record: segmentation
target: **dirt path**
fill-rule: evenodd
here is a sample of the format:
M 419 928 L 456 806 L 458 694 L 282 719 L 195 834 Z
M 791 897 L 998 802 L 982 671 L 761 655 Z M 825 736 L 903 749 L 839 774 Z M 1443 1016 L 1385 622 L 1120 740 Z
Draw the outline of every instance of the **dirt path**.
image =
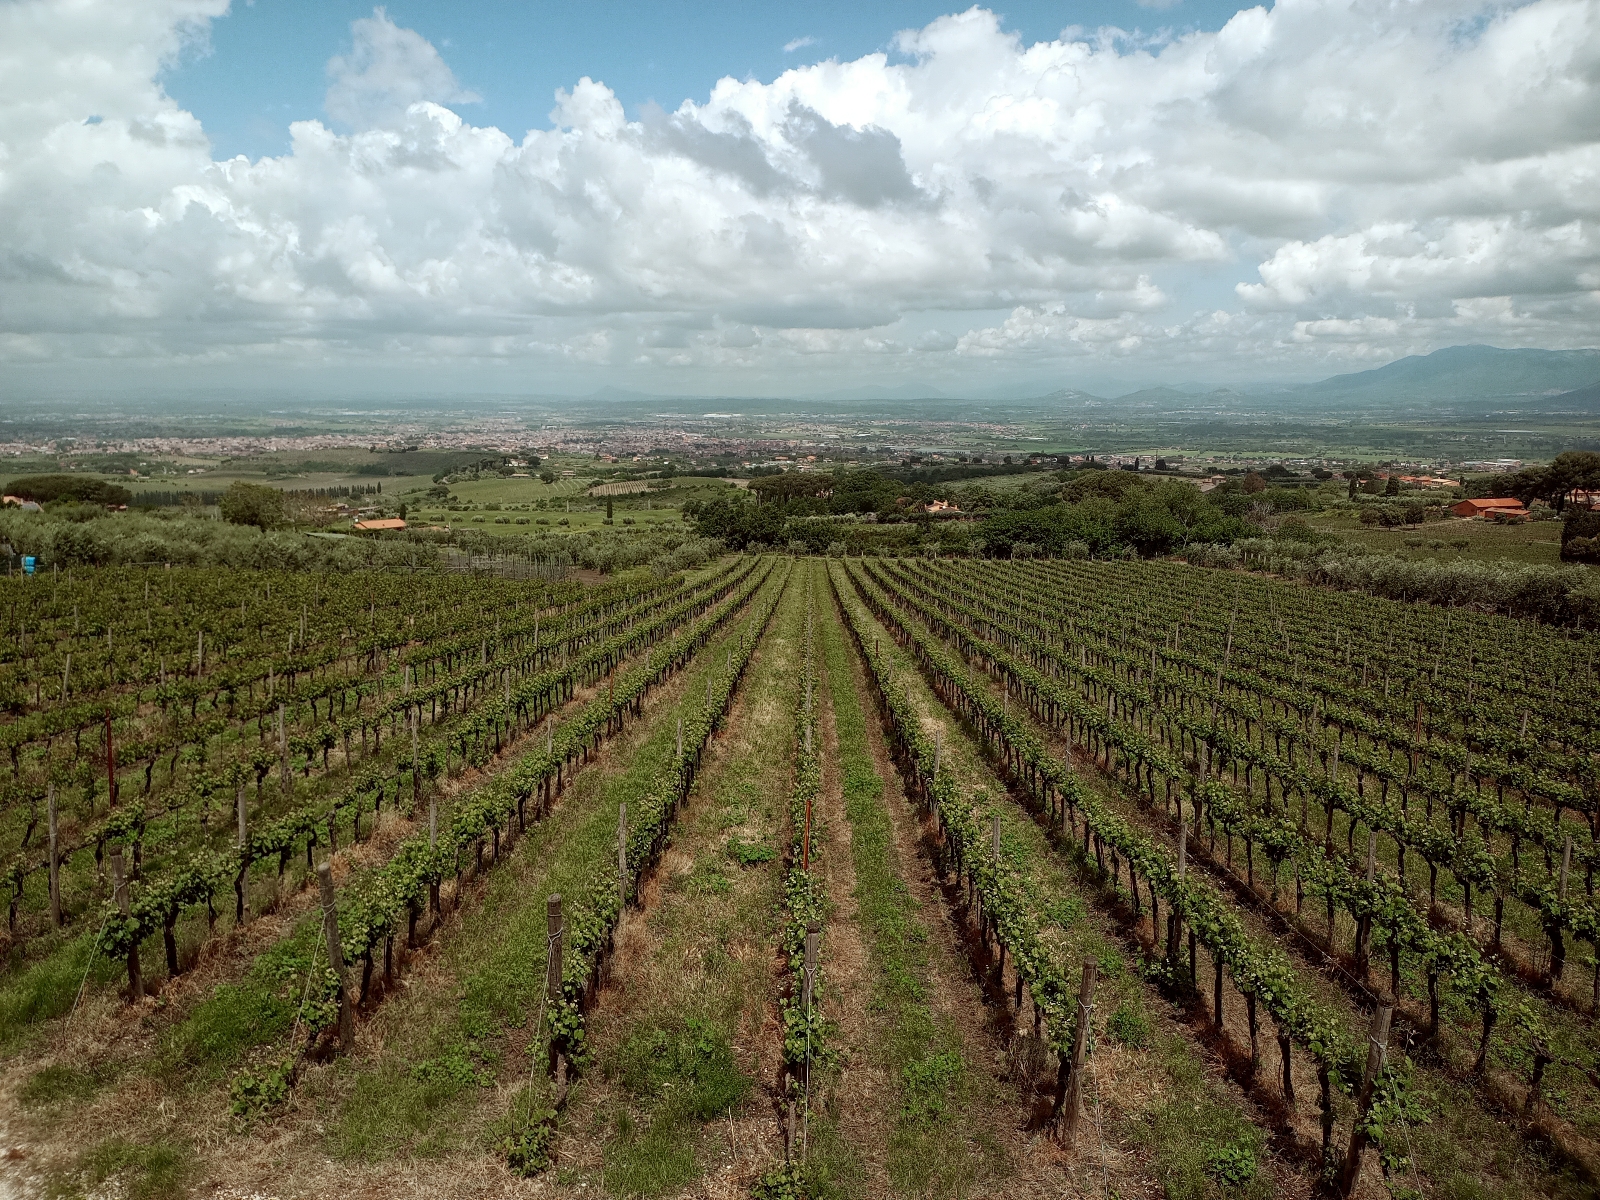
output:
M 642 1194 L 732 1200 L 742 1197 L 783 1151 L 771 1093 L 778 1074 L 781 1037 L 772 1001 L 783 965 L 776 952 L 783 865 L 779 853 L 794 743 L 794 683 L 803 610 L 800 581 L 795 579 L 757 650 L 722 728 L 677 819 L 670 845 L 619 928 L 615 967 L 587 1018 L 592 1060 L 563 1117 L 545 1195 Z

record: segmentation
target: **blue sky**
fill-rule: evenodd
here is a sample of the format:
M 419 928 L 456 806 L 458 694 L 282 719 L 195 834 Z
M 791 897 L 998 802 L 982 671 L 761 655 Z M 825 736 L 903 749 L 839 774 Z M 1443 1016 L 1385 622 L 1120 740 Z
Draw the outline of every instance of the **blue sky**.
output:
M 611 86 L 631 116 L 650 103 L 672 112 L 685 98 L 703 103 L 715 81 L 725 76 L 771 80 L 789 68 L 831 58 L 847 60 L 892 49 L 893 36 L 960 9 L 914 0 L 853 3 L 828 0 L 801 5 L 672 0 L 640 3 L 605 0 L 557 4 L 419 3 L 401 0 L 384 6 L 390 19 L 433 42 L 463 85 L 483 98 L 458 108 L 465 118 L 519 135 L 529 129 L 547 127 L 554 93 L 587 76 Z M 289 149 L 288 122 L 324 116 L 325 63 L 351 47 L 351 21 L 372 15 L 373 5 L 349 0 L 256 0 L 235 5 L 211 26 L 209 46 L 195 46 L 163 79 L 172 96 L 202 119 L 217 157 L 280 155 Z M 1132 31 L 1218 29 L 1242 6 L 1225 0 L 1182 0 L 1170 6 L 1141 6 L 1131 0 L 1079 0 L 1073 3 L 1016 3 L 995 7 L 1005 26 L 1028 43 L 1053 40 L 1065 29 L 1112 27 Z

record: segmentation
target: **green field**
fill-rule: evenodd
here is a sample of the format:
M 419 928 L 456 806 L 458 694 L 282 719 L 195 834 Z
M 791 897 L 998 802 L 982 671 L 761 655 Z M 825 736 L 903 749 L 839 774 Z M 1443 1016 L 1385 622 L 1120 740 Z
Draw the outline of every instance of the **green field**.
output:
M 1441 561 L 1469 560 L 1504 561 L 1530 565 L 1555 565 L 1559 563 L 1561 523 L 1557 521 L 1530 522 L 1520 525 L 1498 525 L 1480 520 L 1454 519 L 1426 522 L 1420 526 L 1388 530 L 1363 526 L 1349 513 L 1308 514 L 1308 522 L 1315 529 L 1378 551 L 1397 553 L 1411 559 Z M 1466 540 L 1464 548 L 1451 543 Z
M 451 485 L 452 502 L 443 503 L 425 496 L 432 483 L 424 481 L 390 497 L 386 488 L 386 499 L 406 501 L 410 523 L 478 529 L 497 534 L 596 530 L 605 527 L 607 497 L 588 495 L 593 478 L 588 476 L 563 477 L 548 485 L 537 478 L 486 477 L 473 481 L 462 481 Z M 682 506 L 692 500 L 706 499 L 734 486 L 719 480 L 696 479 L 684 485 L 611 498 L 613 528 L 677 528 L 682 526 Z
M 0 581 L 0 861 L 14 897 L 0 979 L 0 1081 L 10 1153 L 0 1157 L 0 1195 L 167 1197 L 270 1195 L 834 1198 L 1136 1196 L 1244 1200 L 1319 1195 L 1323 1138 L 1336 1158 L 1364 1130 L 1356 1196 L 1574 1200 L 1593 1194 L 1588 1148 L 1600 1134 L 1600 1037 L 1592 1020 L 1596 932 L 1588 675 L 1599 637 L 1459 608 L 1406 604 L 1177 562 L 774 555 L 703 557 L 697 567 L 532 581 L 465 572 L 95 568 Z M 580 482 L 462 481 L 451 518 L 563 512 L 604 519 Z M 616 520 L 670 520 L 683 500 L 730 486 L 709 481 L 615 501 Z M 1374 995 L 1398 999 L 1377 1090 L 1362 1089 Z

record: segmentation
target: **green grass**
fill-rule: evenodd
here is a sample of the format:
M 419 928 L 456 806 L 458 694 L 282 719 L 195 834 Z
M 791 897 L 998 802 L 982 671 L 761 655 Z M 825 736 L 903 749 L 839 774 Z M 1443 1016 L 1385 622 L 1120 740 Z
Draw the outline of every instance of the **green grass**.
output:
M 180 1078 L 192 1085 L 214 1082 L 233 1070 L 256 1048 L 282 1042 L 286 1052 L 306 972 L 310 969 L 320 933 L 320 917 L 308 916 L 297 923 L 288 937 L 259 954 L 239 982 L 221 984 L 189 1014 L 165 1034 L 156 1069 L 168 1078 Z
M 335 1158 L 371 1162 L 406 1154 L 433 1158 L 457 1150 L 475 1122 L 471 1109 L 483 1089 L 500 1077 L 529 1074 L 529 1059 L 507 1055 L 512 1031 L 533 1035 L 544 985 L 547 943 L 545 898 L 553 892 L 577 893 L 586 886 L 594 871 L 614 857 L 618 803 L 639 798 L 671 757 L 677 731 L 672 712 L 662 711 L 607 752 L 615 772 L 581 771 L 546 820 L 530 827 L 510 865 L 494 871 L 443 947 L 444 980 L 412 991 L 380 1012 L 382 1051 L 375 1060 L 340 1062 L 327 1135 L 328 1148 Z M 684 706 L 691 709 L 703 694 L 705 673 L 721 663 L 723 642 L 737 635 L 738 624 L 702 652 L 685 674 Z
M 109 1081 L 109 1073 L 87 1071 L 65 1064 L 51 1064 L 32 1074 L 18 1091 L 18 1099 L 25 1108 L 36 1109 L 58 1105 L 79 1103 L 90 1098 Z
M 1214 1084 L 1206 1079 L 1194 1051 L 1178 1035 L 1163 1038 L 1158 1048 L 1160 1068 L 1170 1081 L 1162 1099 L 1134 1125 L 1152 1159 L 1167 1200 L 1205 1200 L 1220 1196 L 1267 1197 L 1272 1194 L 1271 1178 L 1258 1164 L 1264 1152 L 1264 1136 Z
M 681 528 L 681 507 L 690 500 L 710 498 L 732 486 L 717 480 L 699 479 L 670 488 L 610 498 L 614 524 L 606 526 L 607 497 L 586 494 L 595 480 L 590 472 L 546 484 L 535 476 L 523 479 L 487 476 L 450 485 L 458 509 L 421 498 L 431 484 L 425 481 L 406 494 L 409 522 L 425 524 L 449 524 L 452 529 L 467 528 L 497 535 L 590 532 L 607 528 L 622 529 Z
M 71 1010 L 87 975 L 90 983 L 102 986 L 120 978 L 122 967 L 100 954 L 91 960 L 97 935 L 85 931 L 22 970 L 0 990 L 0 1049 L 12 1046 L 43 1021 L 62 1016 Z
M 80 1176 L 100 1195 L 100 1186 L 114 1179 L 122 1185 L 117 1193 L 128 1200 L 164 1200 L 180 1194 L 194 1164 L 194 1158 L 186 1144 L 177 1140 L 162 1138 L 149 1142 L 135 1142 L 117 1136 L 100 1142 L 84 1154 L 79 1165 Z
M 830 603 L 818 605 L 818 630 L 837 733 L 845 812 L 849 823 L 859 919 L 868 946 L 872 970 L 872 1008 L 883 1036 L 871 1050 L 898 1085 L 893 1127 L 889 1136 L 888 1170 L 892 1185 L 903 1195 L 953 1195 L 965 1193 L 985 1170 L 984 1155 L 967 1141 L 965 1124 L 972 1086 L 971 1067 L 964 1059 L 959 1031 L 933 1010 L 928 969 L 931 938 L 918 902 L 901 878 L 883 786 L 870 748 L 867 720 L 855 684 L 844 632 Z
M 721 1118 L 742 1103 L 754 1084 L 736 1063 L 730 1032 L 725 1024 L 693 1015 L 633 1029 L 608 1069 L 619 1078 L 632 1104 L 618 1113 L 614 1131 L 605 1148 L 605 1180 L 608 1190 L 619 1196 L 657 1196 L 691 1183 L 701 1173 L 695 1149 L 701 1125 Z
M 1479 520 L 1455 519 L 1425 523 L 1417 527 L 1386 530 L 1362 526 L 1351 515 L 1331 514 L 1308 514 L 1308 522 L 1318 531 L 1330 533 L 1343 540 L 1385 552 L 1396 552 L 1409 559 L 1446 562 L 1462 560 L 1505 561 L 1521 565 L 1533 564 L 1556 565 L 1559 560 L 1561 523 L 1556 521 L 1530 522 L 1520 525 L 1500 525 Z M 1467 546 L 1458 548 L 1451 543 L 1466 540 Z M 1407 545 L 1421 538 L 1421 546 Z

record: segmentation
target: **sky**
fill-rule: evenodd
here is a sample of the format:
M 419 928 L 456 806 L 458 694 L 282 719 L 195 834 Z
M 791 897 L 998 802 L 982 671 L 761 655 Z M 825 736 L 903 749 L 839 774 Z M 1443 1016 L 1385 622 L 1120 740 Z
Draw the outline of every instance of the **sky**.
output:
M 1600 343 L 1600 0 L 1283 0 L 1269 10 L 1201 0 L 1106 0 L 951 10 L 913 0 L 861 3 L 356 4 L 338 0 L 0 0 L 0 393 L 256 387 L 315 394 L 586 393 L 602 386 L 678 395 L 807 395 L 867 385 L 975 396 L 1312 379 L 1465 342 L 1569 349 Z

